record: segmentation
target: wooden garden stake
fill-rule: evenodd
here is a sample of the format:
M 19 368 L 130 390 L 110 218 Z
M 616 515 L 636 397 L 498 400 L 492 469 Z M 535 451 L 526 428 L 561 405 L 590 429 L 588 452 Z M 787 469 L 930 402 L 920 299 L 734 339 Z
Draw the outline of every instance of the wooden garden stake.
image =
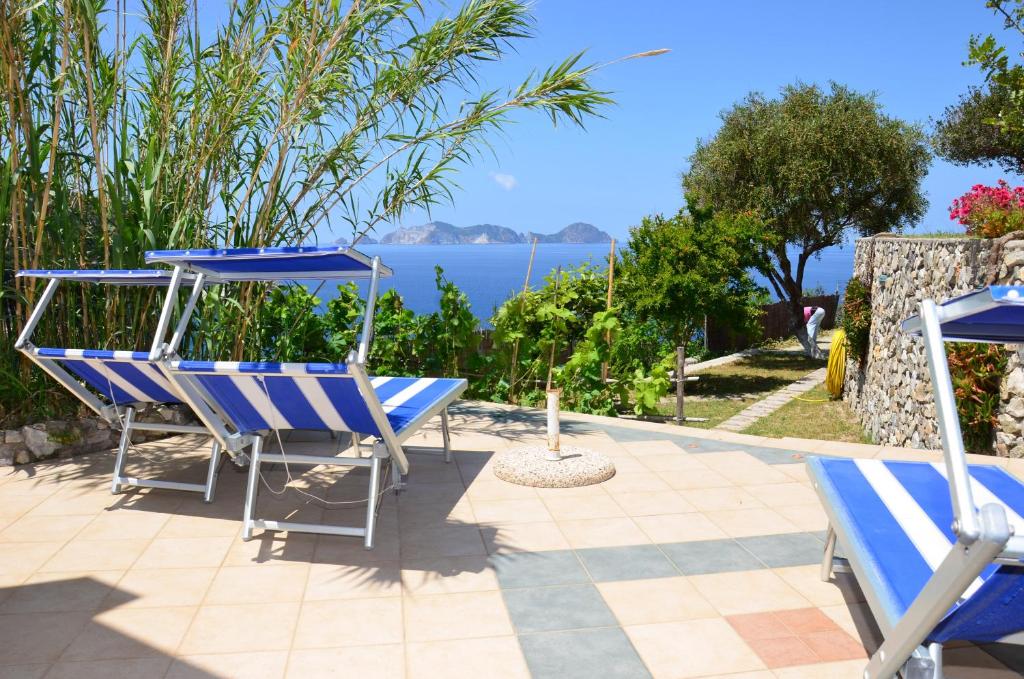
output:
M 615 240 L 614 237 L 611 241 L 609 261 L 606 309 L 609 312 L 612 306 L 615 257 Z M 601 371 L 602 383 L 608 383 L 608 362 L 602 362 Z M 611 341 L 611 332 L 609 328 L 606 332 L 605 340 L 608 345 Z
M 523 292 L 520 301 L 520 313 L 522 313 L 525 302 L 525 296 L 529 288 L 529 284 L 537 246 L 539 240 L 535 237 L 533 241 L 526 275 L 523 288 Z M 514 403 L 514 396 L 519 344 L 520 339 L 516 339 L 513 346 L 511 371 L 509 387 L 509 401 Z

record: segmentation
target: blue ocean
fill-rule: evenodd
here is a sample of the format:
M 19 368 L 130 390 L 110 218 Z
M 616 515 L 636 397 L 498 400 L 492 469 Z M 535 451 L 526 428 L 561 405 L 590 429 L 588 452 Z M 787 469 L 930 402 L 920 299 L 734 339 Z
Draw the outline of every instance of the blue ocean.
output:
M 444 270 L 444 274 L 468 295 L 474 314 L 485 321 L 499 305 L 513 293 L 522 289 L 530 257 L 530 244 L 503 245 L 479 245 L 424 246 L 418 245 L 370 245 L 359 247 L 360 251 L 370 255 L 380 255 L 382 261 L 394 270 L 394 276 L 382 281 L 382 291 L 394 287 L 403 297 L 408 307 L 419 313 L 428 313 L 438 309 L 438 293 L 434 284 L 434 267 L 439 264 Z M 568 267 L 589 262 L 605 268 L 610 244 L 569 245 L 565 244 L 538 244 L 530 282 L 532 286 L 542 286 L 544 277 L 559 266 Z M 827 293 L 841 291 L 852 274 L 853 245 L 841 248 L 830 248 L 808 262 L 804 279 L 805 289 L 821 288 Z M 316 294 L 325 302 L 336 295 L 336 288 L 329 282 Z M 761 284 L 769 288 L 767 281 L 759 274 L 754 274 Z

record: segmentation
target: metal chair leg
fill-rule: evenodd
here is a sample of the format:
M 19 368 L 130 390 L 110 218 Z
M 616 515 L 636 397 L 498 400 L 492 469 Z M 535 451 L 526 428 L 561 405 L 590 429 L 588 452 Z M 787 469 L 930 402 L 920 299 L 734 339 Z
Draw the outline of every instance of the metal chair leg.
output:
M 834 529 L 830 523 L 827 530 L 826 543 L 820 574 L 822 582 L 829 582 L 832 576 L 834 555 L 837 539 Z
M 377 442 L 374 446 L 374 456 L 371 462 L 366 523 L 364 542 L 365 549 L 369 550 L 373 548 L 377 508 L 377 497 L 379 492 L 380 470 L 382 458 L 378 455 L 378 448 L 383 447 L 383 443 Z
M 441 411 L 441 424 L 444 453 L 444 458 L 446 463 L 450 463 L 452 459 L 452 453 L 450 444 L 449 423 L 447 408 Z
M 254 526 L 254 513 L 259 480 L 260 458 L 263 442 L 263 438 L 256 438 L 251 447 L 251 456 L 249 473 L 247 481 L 246 497 L 244 506 L 243 527 L 243 541 L 251 539 Z
M 213 502 L 216 484 L 218 476 L 218 471 L 221 455 L 221 448 L 220 443 L 214 440 L 211 447 L 211 455 L 208 469 L 203 501 L 208 504 Z
M 129 406 L 125 410 L 125 414 L 121 424 L 122 430 L 120 438 L 118 450 L 115 461 L 111 490 L 112 494 L 118 494 L 122 491 L 121 480 L 127 449 L 131 442 L 131 433 L 135 418 L 136 413 L 135 408 Z

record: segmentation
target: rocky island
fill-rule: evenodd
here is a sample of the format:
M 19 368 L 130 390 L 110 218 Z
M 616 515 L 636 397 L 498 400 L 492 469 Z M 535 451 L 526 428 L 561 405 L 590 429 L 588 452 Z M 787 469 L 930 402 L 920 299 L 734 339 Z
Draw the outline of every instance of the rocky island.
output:
M 611 242 L 610 235 L 590 224 L 578 222 L 569 225 L 554 234 L 543 234 L 532 232 L 525 234 L 503 226 L 491 224 L 482 224 L 460 227 L 441 221 L 435 221 L 420 226 L 401 227 L 394 231 L 383 236 L 379 244 L 424 245 L 492 244 L 514 244 L 531 243 L 535 237 L 541 243 L 583 244 Z

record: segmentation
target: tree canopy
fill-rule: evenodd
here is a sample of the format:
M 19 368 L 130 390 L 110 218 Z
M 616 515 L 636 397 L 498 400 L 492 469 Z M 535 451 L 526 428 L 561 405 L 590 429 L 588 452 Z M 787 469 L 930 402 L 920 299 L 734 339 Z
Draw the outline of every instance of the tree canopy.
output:
M 1009 103 L 1008 93 L 1000 89 L 971 88 L 956 104 L 946 108 L 942 118 L 936 122 L 932 143 L 937 155 L 957 165 L 981 164 L 986 165 L 996 164 L 1005 171 L 1019 174 L 1024 173 L 1024 132 L 1001 128 L 995 122 Z
M 776 100 L 755 92 L 722 115 L 722 127 L 712 140 L 698 142 L 682 182 L 685 193 L 700 207 L 733 214 L 750 212 L 763 220 L 773 237 L 764 241 L 761 267 L 779 298 L 790 303 L 797 336 L 806 341 L 800 307 L 805 267 L 810 257 L 831 246 L 842 244 L 850 231 L 866 235 L 899 230 L 920 220 L 928 204 L 919 187 L 931 160 L 920 128 L 884 114 L 873 95 L 861 94 L 834 82 L 827 91 L 814 85 L 798 84 L 784 87 Z
M 640 225 L 630 228 L 629 248 L 622 252 L 618 288 L 619 300 L 643 321 L 654 321 L 678 345 L 684 345 L 703 324 L 705 316 L 712 315 L 740 330 L 750 329 L 767 292 L 755 283 L 749 274 L 749 269 L 761 264 L 760 248 L 766 236 L 761 221 L 751 214 L 729 215 L 713 215 L 708 211 L 695 208 L 667 218 L 659 215 L 644 218 Z

